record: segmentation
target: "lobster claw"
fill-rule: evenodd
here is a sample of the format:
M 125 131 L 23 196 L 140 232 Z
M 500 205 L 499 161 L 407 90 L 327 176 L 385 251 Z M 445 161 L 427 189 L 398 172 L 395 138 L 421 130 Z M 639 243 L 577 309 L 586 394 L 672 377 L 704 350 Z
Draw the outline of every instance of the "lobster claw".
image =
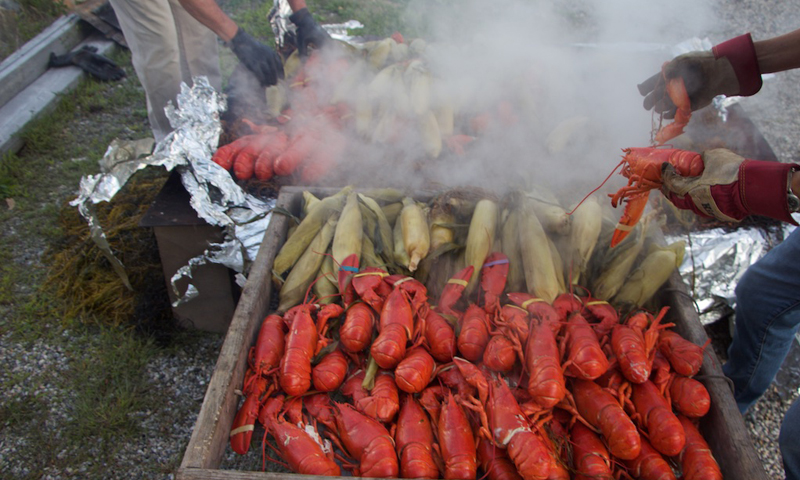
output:
M 613 233 L 610 246 L 613 248 L 623 241 L 635 227 L 643 213 L 648 201 L 650 190 L 638 193 L 632 195 L 626 199 L 626 205 L 623 213 Z

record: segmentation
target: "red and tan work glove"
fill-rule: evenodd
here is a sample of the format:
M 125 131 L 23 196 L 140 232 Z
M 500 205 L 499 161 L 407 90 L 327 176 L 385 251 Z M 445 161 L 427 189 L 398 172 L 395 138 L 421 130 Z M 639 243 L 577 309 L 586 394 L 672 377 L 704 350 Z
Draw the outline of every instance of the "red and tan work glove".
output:
M 664 66 L 663 72 L 657 73 L 638 86 L 640 93 L 645 96 L 643 104 L 646 110 L 654 109 L 655 113 L 663 113 L 665 118 L 674 118 L 676 107 L 665 92 L 666 80 L 678 77 L 682 77 L 691 102 L 692 111 L 698 110 L 710 104 L 714 97 L 719 95 L 734 96 L 752 96 L 760 90 L 762 81 L 754 46 L 750 34 L 745 34 L 722 43 L 712 48 L 710 52 L 691 52 L 676 57 Z
M 729 150 L 719 148 L 703 152 L 704 172 L 698 177 L 684 177 L 679 175 L 671 164 L 665 163 L 662 169 L 662 191 L 676 207 L 692 211 L 701 216 L 713 217 L 723 221 L 737 222 L 749 215 L 761 215 L 798 225 L 791 217 L 787 197 L 790 175 L 794 169 L 800 169 L 800 165 L 776 162 L 745 159 Z

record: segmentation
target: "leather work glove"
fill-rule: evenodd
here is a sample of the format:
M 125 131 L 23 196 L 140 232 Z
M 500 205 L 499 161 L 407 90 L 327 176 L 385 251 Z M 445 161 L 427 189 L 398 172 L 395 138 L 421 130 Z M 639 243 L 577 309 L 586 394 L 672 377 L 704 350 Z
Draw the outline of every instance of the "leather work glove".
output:
M 284 73 L 281 58 L 275 50 L 257 40 L 251 36 L 240 27 L 239 27 L 236 34 L 232 39 L 230 43 L 232 50 L 237 57 L 256 77 L 263 87 L 276 84 L 279 78 L 284 78 Z
M 301 57 L 307 56 L 308 52 L 308 46 L 313 45 L 317 48 L 322 47 L 330 38 L 329 34 L 320 26 L 316 22 L 307 8 L 303 8 L 290 15 L 289 19 L 296 25 L 297 29 L 296 33 L 298 50 Z
M 787 196 L 790 176 L 794 169 L 800 169 L 800 165 L 777 162 L 746 159 L 726 149 L 720 148 L 703 152 L 704 172 L 698 177 L 684 177 L 677 173 L 672 165 L 665 162 L 662 168 L 662 193 L 678 208 L 692 211 L 701 216 L 716 218 L 723 221 L 737 222 L 749 215 L 762 215 L 797 225 L 790 214 Z
M 53 53 L 50 54 L 49 61 L 49 67 L 77 66 L 96 78 L 103 81 L 115 81 L 124 78 L 126 75 L 125 71 L 109 58 L 97 53 L 97 48 L 90 45 L 85 45 L 81 49 L 58 56 Z
M 676 57 L 665 65 L 662 72 L 657 73 L 638 86 L 639 92 L 645 96 L 643 104 L 646 110 L 654 109 L 655 113 L 663 113 L 665 118 L 673 118 L 677 109 L 665 91 L 666 80 L 682 76 L 691 102 L 692 111 L 698 110 L 710 104 L 713 98 L 719 95 L 734 96 L 752 96 L 760 90 L 762 82 L 754 46 L 750 34 L 745 34 L 722 43 L 712 48 L 711 52 L 691 52 Z

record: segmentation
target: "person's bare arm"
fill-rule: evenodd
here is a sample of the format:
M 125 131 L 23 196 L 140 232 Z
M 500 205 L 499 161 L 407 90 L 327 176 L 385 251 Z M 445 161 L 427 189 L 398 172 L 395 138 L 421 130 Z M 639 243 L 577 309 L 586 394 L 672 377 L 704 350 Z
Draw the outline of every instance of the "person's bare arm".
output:
M 778 72 L 796 68 L 800 68 L 800 29 L 787 34 L 761 41 L 754 42 L 755 49 L 759 67 L 761 74 Z
M 287 0 L 290 7 L 293 12 L 297 12 L 299 10 L 303 8 L 307 8 L 306 1 L 304 0 Z
M 225 42 L 230 42 L 237 32 L 238 28 L 237 24 L 226 14 L 221 9 L 215 0 L 179 0 L 182 6 L 196 19 L 215 33 Z

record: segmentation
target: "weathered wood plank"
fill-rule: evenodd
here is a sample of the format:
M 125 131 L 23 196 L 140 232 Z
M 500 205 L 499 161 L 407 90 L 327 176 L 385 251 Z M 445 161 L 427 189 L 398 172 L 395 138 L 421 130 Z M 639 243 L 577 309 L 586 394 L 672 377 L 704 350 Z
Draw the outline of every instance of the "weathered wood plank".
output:
M 69 51 L 87 36 L 87 30 L 81 23 L 79 16 L 72 14 L 58 19 L 42 32 L 0 63 L 0 105 L 4 105 L 31 84 L 48 69 L 50 52 L 60 55 Z
M 708 414 L 701 419 L 700 428 L 721 468 L 725 480 L 766 480 L 770 478 L 764 469 L 763 464 L 752 444 L 747 428 L 734 400 L 730 384 L 721 369 L 721 363 L 711 346 L 706 349 L 703 365 L 696 378 L 702 381 L 708 390 L 711 397 L 711 408 Z M 684 282 L 676 270 L 665 285 L 660 291 L 661 304 L 670 306 L 670 310 L 664 321 L 676 323 L 674 330 L 697 345 L 703 345 L 708 341 L 708 337 L 696 311 L 694 302 Z
M 52 110 L 57 104 L 59 95 L 74 89 L 86 74 L 78 66 L 50 68 L 0 108 L 0 155 L 10 152 L 15 152 L 22 147 L 22 141 L 18 136 L 27 123 Z M 107 55 L 116 44 L 101 37 L 95 36 L 79 44 L 77 48 L 87 45 L 92 45 L 98 48 L 98 53 Z
M 255 341 L 261 321 L 265 318 L 272 294 L 271 270 L 274 258 L 285 239 L 288 228 L 287 218 L 279 214 L 273 214 L 251 271 L 246 282 L 225 339 L 200 412 L 181 465 L 181 469 L 202 468 L 218 468 L 228 443 L 229 434 L 239 402 L 235 390 L 241 387 L 247 366 L 247 355 L 249 348 Z M 292 211 L 296 196 L 281 193 L 276 202 L 276 206 Z

